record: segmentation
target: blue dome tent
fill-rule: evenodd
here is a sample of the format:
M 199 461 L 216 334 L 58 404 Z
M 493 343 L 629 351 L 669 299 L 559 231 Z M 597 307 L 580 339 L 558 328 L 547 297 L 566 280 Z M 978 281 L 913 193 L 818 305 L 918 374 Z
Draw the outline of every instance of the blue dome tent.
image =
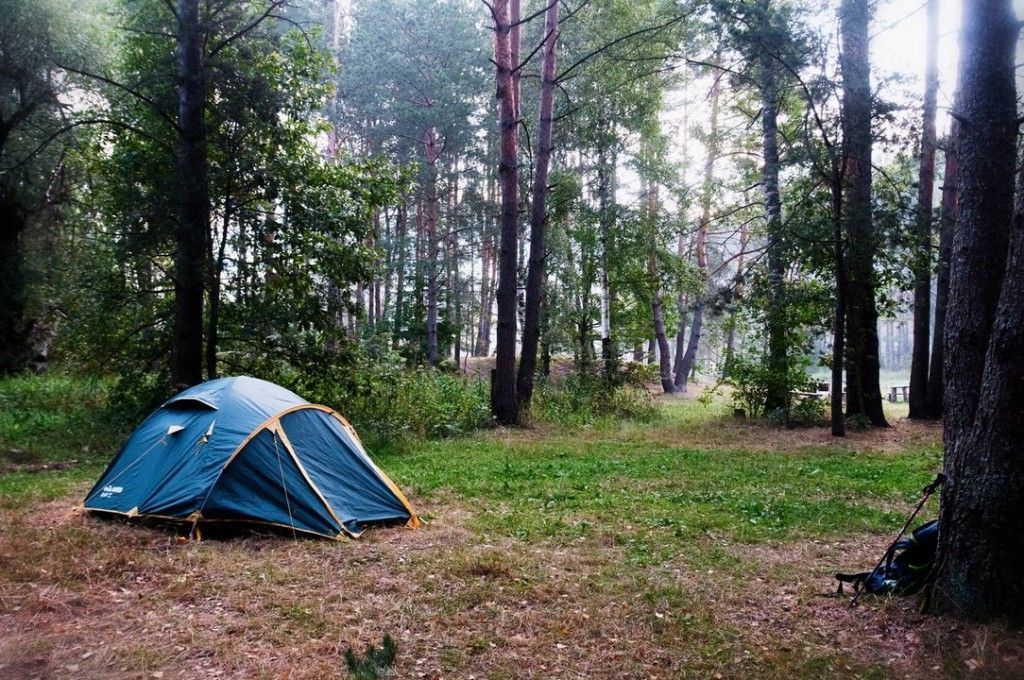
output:
M 339 414 L 327 407 L 307 402 L 279 385 L 249 377 L 216 379 L 187 389 L 168 400 L 137 427 L 84 500 L 85 510 L 135 517 L 147 517 L 189 522 L 195 527 L 208 522 L 250 522 L 333 538 L 360 535 L 366 525 L 381 523 L 419 526 L 417 515 L 399 488 L 371 461 L 353 428 Z

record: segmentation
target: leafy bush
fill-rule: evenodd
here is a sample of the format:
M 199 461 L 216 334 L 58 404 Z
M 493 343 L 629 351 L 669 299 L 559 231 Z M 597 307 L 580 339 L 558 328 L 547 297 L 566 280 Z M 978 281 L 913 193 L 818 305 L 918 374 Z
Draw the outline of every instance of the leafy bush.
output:
M 648 422 L 656 419 L 659 413 L 643 380 L 644 372 L 627 373 L 622 375 L 622 384 L 609 386 L 600 375 L 592 373 L 573 372 L 558 384 L 541 384 L 535 391 L 530 415 L 540 420 L 565 425 L 584 425 L 602 418 L 615 418 Z
M 386 354 L 375 359 L 363 357 L 352 364 L 327 375 L 285 375 L 280 381 L 308 399 L 334 408 L 350 420 L 363 438 L 378 444 L 393 444 L 414 439 L 435 439 L 459 435 L 490 425 L 489 387 L 482 379 L 471 379 L 426 368 L 409 368 L 398 355 Z
M 785 424 L 790 427 L 816 427 L 829 424 L 830 414 L 830 401 L 826 399 L 804 398 L 795 401 L 791 404 Z
M 808 398 L 794 399 L 790 398 L 787 406 L 765 411 L 767 395 L 775 389 L 789 396 L 793 391 L 814 391 L 814 386 L 807 372 L 808 360 L 804 355 L 792 355 L 782 370 L 773 369 L 763 356 L 737 356 L 732 359 L 729 376 L 724 381 L 733 388 L 733 397 L 736 407 L 744 409 L 752 417 L 762 417 L 769 424 L 781 427 L 809 427 L 823 424 L 827 416 L 827 401 Z

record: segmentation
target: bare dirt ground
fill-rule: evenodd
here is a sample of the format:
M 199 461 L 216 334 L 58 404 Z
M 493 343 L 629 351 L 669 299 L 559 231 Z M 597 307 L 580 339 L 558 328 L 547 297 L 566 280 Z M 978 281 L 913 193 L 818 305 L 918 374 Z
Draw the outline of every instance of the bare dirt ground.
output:
M 344 650 L 379 642 L 386 632 L 399 642 L 395 678 L 563 678 L 1024 677 L 1024 636 L 997 626 L 973 626 L 919 614 L 914 599 L 868 600 L 856 608 L 831 595 L 831 576 L 837 564 L 870 565 L 886 543 L 884 536 L 771 544 L 741 544 L 708 534 L 690 553 L 654 566 L 631 562 L 622 542 L 630 527 L 610 528 L 571 542 L 525 542 L 473 530 L 470 519 L 488 508 L 441 494 L 412 501 L 430 509 L 431 521 L 419 530 L 387 529 L 368 531 L 361 540 L 336 542 L 255 535 L 189 543 L 168 530 L 99 520 L 71 512 L 76 496 L 15 511 L 0 511 L 0 678 L 346 678 Z M 935 433 L 902 423 L 889 432 L 867 434 L 853 446 L 894 447 Z M 668 431 L 655 434 L 675 442 L 702 435 Z M 723 438 L 721 446 L 735 446 L 744 438 L 743 428 Z M 725 557 L 712 563 L 699 558 L 712 552 Z M 760 429 L 756 445 L 771 448 Z M 501 436 L 537 437 L 535 430 Z

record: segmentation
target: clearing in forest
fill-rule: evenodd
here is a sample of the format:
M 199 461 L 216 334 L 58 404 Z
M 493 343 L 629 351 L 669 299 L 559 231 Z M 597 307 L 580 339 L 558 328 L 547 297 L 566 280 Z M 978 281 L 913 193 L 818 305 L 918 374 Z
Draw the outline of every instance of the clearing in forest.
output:
M 345 677 L 345 650 L 379 642 L 386 633 L 397 641 L 396 678 L 944 677 L 971 673 L 1010 677 L 1024 665 L 1024 638 L 997 627 L 974 627 L 919 615 L 912 600 L 867 599 L 856 610 L 833 596 L 832 572 L 870 567 L 941 460 L 940 429 L 897 419 L 893 429 L 855 434 L 836 444 L 824 430 L 780 431 L 732 419 L 721 406 L 666 399 L 658 423 L 599 427 L 579 432 L 542 428 L 492 433 L 418 446 L 411 452 L 383 456 L 381 462 L 423 513 L 423 528 L 370 530 L 360 540 L 328 541 L 254 535 L 190 543 L 167 531 L 68 514 L 101 468 L 92 462 L 59 469 L 13 469 L 0 477 L 0 677 Z

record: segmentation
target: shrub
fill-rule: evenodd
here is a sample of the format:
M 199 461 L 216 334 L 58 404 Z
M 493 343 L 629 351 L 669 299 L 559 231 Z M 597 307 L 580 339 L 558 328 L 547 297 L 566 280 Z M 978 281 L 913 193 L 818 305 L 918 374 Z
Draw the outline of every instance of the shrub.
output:
M 814 391 L 815 387 L 806 370 L 809 361 L 803 355 L 792 355 L 783 370 L 774 370 L 763 357 L 734 357 L 730 366 L 730 373 L 725 382 L 733 388 L 733 397 L 736 407 L 743 408 L 753 417 L 763 417 L 768 424 L 781 427 L 811 427 L 826 424 L 828 417 L 828 401 L 810 398 L 790 398 L 788 405 L 765 412 L 764 407 L 769 390 L 778 389 L 788 395 L 795 391 Z
M 795 401 L 791 404 L 785 424 L 790 427 L 816 427 L 828 424 L 830 416 L 830 401 L 826 399 L 804 398 Z
M 602 418 L 616 418 L 648 422 L 657 418 L 658 411 L 645 384 L 641 382 L 643 374 L 639 372 L 635 374 L 625 373 L 621 384 L 609 386 L 599 374 L 574 372 L 557 384 L 541 384 L 535 391 L 530 415 L 540 420 L 565 425 L 585 425 Z
M 489 389 L 482 379 L 472 379 L 431 369 L 407 367 L 399 356 L 390 354 L 374 359 L 364 358 L 351 367 L 311 380 L 297 375 L 281 381 L 310 400 L 330 406 L 344 415 L 368 442 L 391 445 L 414 439 L 434 439 L 455 436 L 488 426 L 490 422 Z

